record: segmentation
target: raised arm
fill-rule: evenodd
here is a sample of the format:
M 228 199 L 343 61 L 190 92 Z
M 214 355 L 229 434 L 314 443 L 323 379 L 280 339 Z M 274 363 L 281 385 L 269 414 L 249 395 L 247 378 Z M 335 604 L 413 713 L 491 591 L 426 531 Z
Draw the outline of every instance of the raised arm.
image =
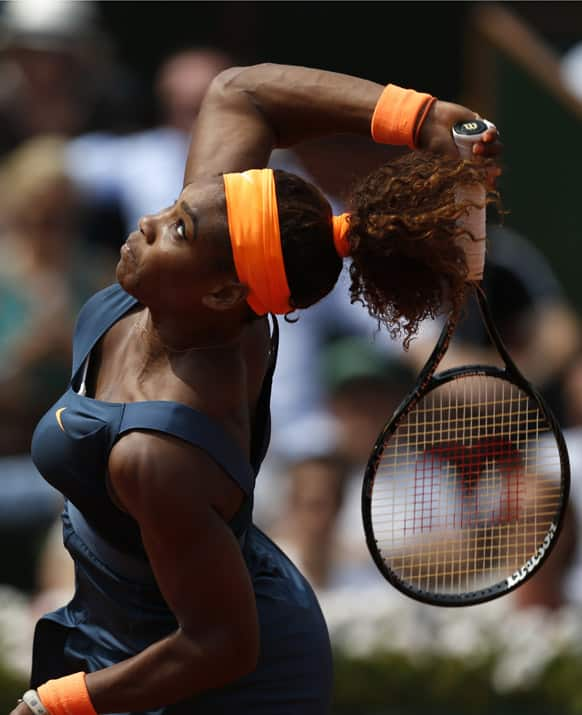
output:
M 208 90 L 194 128 L 185 175 L 185 185 L 199 176 L 262 167 L 266 165 L 273 148 L 289 146 L 311 138 L 338 133 L 353 133 L 369 137 L 372 115 L 385 87 L 381 84 L 344 74 L 304 67 L 268 64 L 228 69 L 217 76 Z M 450 134 L 451 124 L 476 117 L 475 113 L 460 105 L 436 100 L 425 119 L 418 140 L 419 148 L 456 155 L 457 151 Z M 487 140 L 495 139 L 493 131 Z

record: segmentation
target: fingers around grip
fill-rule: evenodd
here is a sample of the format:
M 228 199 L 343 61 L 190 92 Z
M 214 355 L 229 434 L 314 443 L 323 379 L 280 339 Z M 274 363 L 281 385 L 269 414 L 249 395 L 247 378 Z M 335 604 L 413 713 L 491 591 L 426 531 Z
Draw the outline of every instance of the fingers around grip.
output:
M 503 150 L 503 145 L 499 138 L 499 132 L 495 128 L 487 131 L 482 137 L 480 141 L 475 144 L 473 151 L 473 153 L 481 156 L 492 157 L 496 157 L 502 154 Z
M 458 158 L 459 153 L 454 141 L 451 130 L 454 125 L 459 123 L 481 121 L 480 116 L 468 108 L 458 104 L 439 100 L 435 102 L 431 108 L 419 133 L 418 144 L 420 149 L 443 154 Z M 496 157 L 502 152 L 502 145 L 499 140 L 499 134 L 495 127 L 491 127 L 483 135 L 473 148 L 473 154 L 485 157 Z

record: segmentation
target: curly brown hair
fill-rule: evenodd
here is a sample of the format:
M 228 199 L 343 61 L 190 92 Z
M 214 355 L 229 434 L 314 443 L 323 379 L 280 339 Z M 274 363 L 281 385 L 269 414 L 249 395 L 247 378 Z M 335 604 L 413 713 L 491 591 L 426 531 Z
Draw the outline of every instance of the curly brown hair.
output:
M 468 231 L 458 222 L 471 204 L 457 201 L 455 189 L 461 184 L 485 184 L 492 161 L 472 162 L 412 151 L 384 165 L 361 181 L 351 194 L 348 208 L 350 213 L 348 238 L 351 248 L 351 301 L 363 304 L 380 325 L 384 325 L 393 338 L 403 336 L 404 349 L 408 347 L 422 320 L 434 317 L 444 309 L 460 310 L 466 289 L 467 267 L 463 250 L 456 241 Z M 487 203 L 497 202 L 499 196 L 495 192 L 487 194 Z

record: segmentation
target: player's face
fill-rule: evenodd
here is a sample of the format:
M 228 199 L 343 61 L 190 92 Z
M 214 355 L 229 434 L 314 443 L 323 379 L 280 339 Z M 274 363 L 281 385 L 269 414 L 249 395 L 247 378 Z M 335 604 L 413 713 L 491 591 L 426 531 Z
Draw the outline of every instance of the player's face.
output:
M 182 311 L 194 310 L 200 303 L 201 297 L 216 287 L 225 277 L 225 248 L 226 223 L 222 182 L 213 181 L 201 186 L 190 185 L 184 188 L 177 200 L 173 205 L 155 214 L 143 217 L 139 223 L 139 229 L 131 233 L 121 249 L 121 254 L 117 269 L 117 278 L 124 289 L 147 306 Z

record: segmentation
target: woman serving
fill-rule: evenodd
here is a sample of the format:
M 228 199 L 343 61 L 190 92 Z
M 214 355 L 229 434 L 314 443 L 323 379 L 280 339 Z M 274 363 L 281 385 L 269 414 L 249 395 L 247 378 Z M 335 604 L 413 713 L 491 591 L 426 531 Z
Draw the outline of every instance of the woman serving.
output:
M 328 632 L 311 587 L 287 557 L 252 524 L 253 487 L 269 440 L 269 397 L 277 350 L 277 316 L 314 304 L 334 287 L 346 255 L 351 255 L 352 300 L 360 300 L 375 318 L 408 341 L 422 319 L 460 301 L 467 272 L 454 194 L 456 181 L 481 182 L 488 163 L 461 162 L 451 136 L 452 124 L 476 117 L 469 109 L 406 89 L 315 69 L 266 64 L 226 70 L 212 82 L 195 125 L 182 190 L 174 205 L 142 220 L 121 249 L 116 283 L 93 296 L 81 310 L 74 333 L 72 379 L 65 393 L 40 421 L 33 437 L 32 456 L 42 475 L 65 495 L 64 540 L 76 566 L 76 592 L 70 604 L 41 618 L 36 628 L 31 686 L 11 715 L 93 715 L 97 713 L 251 713 L 318 715 L 328 712 L 333 678 Z M 264 169 L 273 148 L 336 132 L 350 132 L 420 149 L 375 171 L 354 191 L 348 215 L 334 218 L 320 190 L 292 174 Z M 494 158 L 500 150 L 494 128 L 474 150 L 475 155 Z

